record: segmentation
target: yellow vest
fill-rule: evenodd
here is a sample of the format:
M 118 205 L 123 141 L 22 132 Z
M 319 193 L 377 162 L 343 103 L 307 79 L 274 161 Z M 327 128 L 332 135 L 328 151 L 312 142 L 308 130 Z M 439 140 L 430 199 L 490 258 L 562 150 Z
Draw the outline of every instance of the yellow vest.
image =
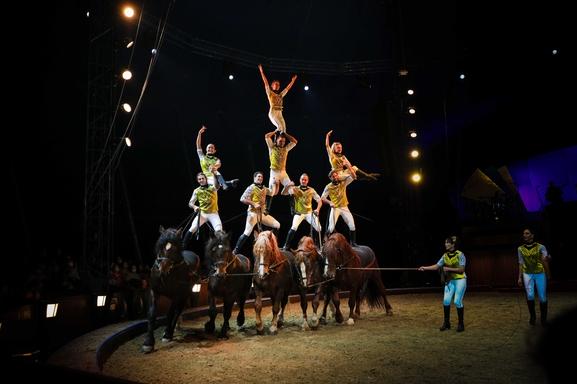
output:
M 200 187 L 196 188 L 194 192 L 196 193 L 198 204 L 202 213 L 214 213 L 218 212 L 218 199 L 217 190 L 211 184 L 206 188 Z
M 212 172 L 210 171 L 210 167 L 214 165 L 219 160 L 217 157 L 213 156 L 204 155 L 200 161 L 200 165 L 203 173 L 204 173 L 207 178 L 213 177 L 214 176 Z
M 523 273 L 540 273 L 544 272 L 544 267 L 542 262 L 542 258 L 541 251 L 542 245 L 535 242 L 530 245 L 525 244 L 519 247 L 518 248 L 518 252 L 524 262 L 521 267 Z
M 325 188 L 323 195 L 328 192 L 329 200 L 334 204 L 336 208 L 342 208 L 348 206 L 348 202 L 346 194 L 346 187 L 347 185 L 344 181 L 337 184 L 329 183 Z
M 282 171 L 286 169 L 286 165 L 288 150 L 287 148 L 288 144 L 283 147 L 279 147 L 275 145 L 270 149 L 269 154 L 270 164 L 270 169 L 277 171 Z
M 291 190 L 293 195 L 295 204 L 295 214 L 308 214 L 312 212 L 312 200 L 315 195 L 317 195 L 316 191 L 310 187 L 304 191 L 299 187 L 295 187 Z
M 451 268 L 458 268 L 461 266 L 459 263 L 460 256 L 464 254 L 460 251 L 457 250 L 453 252 L 446 252 L 443 256 L 444 266 Z M 449 272 L 449 276 L 448 280 L 453 280 L 466 278 L 464 273 Z

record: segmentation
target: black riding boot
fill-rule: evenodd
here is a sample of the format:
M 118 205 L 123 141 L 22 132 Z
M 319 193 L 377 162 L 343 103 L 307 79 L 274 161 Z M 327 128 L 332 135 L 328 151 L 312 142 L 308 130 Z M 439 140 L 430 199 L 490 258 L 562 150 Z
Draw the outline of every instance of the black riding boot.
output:
M 458 323 L 457 332 L 461 332 L 465 330 L 464 327 L 464 307 L 460 307 L 462 308 L 457 308 L 458 318 Z
M 182 249 L 185 250 L 186 250 L 189 242 L 192 237 L 192 233 L 190 231 L 186 231 L 186 232 L 182 241 Z
M 448 306 L 444 306 L 444 321 L 442 325 L 439 330 L 442 331 L 444 331 L 451 328 L 450 321 L 450 305 Z
M 265 211 L 262 213 L 267 215 L 269 214 L 271 209 L 273 196 L 271 196 L 267 195 L 266 198 Z
M 528 310 L 529 308 L 530 317 L 529 324 L 531 325 L 535 325 L 536 321 L 535 302 L 534 300 L 527 300 Z
M 356 239 L 356 231 L 352 230 L 350 232 L 350 242 L 351 246 L 355 247 L 357 246 Z
M 246 240 L 249 236 L 242 234 L 241 235 L 237 241 L 236 245 L 233 251 L 233 255 L 234 253 L 235 255 L 240 253 L 244 244 Z
M 547 324 L 547 318 L 548 306 L 548 302 L 540 302 L 540 312 L 541 324 L 542 326 L 546 326 Z
M 290 248 L 290 244 L 296 232 L 297 231 L 292 230 L 291 228 L 287 234 L 287 236 L 284 245 L 282 249 L 285 250 L 289 250 Z

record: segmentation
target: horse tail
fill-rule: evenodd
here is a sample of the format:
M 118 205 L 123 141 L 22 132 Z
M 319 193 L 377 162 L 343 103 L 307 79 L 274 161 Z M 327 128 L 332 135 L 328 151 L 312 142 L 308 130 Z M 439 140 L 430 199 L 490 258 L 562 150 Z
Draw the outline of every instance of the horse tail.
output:
M 371 309 L 384 308 L 384 301 L 381 292 L 380 288 L 379 283 L 372 275 L 366 282 L 363 288 L 363 298 L 366 299 L 368 304 Z

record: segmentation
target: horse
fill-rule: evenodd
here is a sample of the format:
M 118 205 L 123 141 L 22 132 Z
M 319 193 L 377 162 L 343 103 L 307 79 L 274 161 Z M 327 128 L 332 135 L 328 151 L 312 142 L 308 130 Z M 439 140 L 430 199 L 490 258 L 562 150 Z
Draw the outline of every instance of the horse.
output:
M 392 315 L 392 308 L 386 296 L 386 291 L 380 275 L 380 271 L 370 268 L 378 268 L 378 262 L 372 249 L 367 246 L 351 246 L 342 234 L 335 232 L 328 237 L 323 246 L 323 254 L 326 258 L 327 264 L 325 271 L 325 277 L 335 279 L 329 287 L 332 291 L 326 295 L 331 296 L 335 307 L 335 318 L 338 323 L 343 323 L 343 317 L 339 307 L 340 302 L 338 289 L 349 289 L 349 317 L 346 324 L 353 325 L 355 317 L 360 318 L 360 302 L 366 297 L 370 308 L 378 308 L 384 305 L 387 315 Z M 326 322 L 326 311 L 329 300 L 325 300 L 321 322 Z
M 166 327 L 162 338 L 163 342 L 171 341 L 177 321 L 192 292 L 192 286 L 198 279 L 198 271 L 200 263 L 200 257 L 191 251 L 182 250 L 182 232 L 173 228 L 165 229 L 160 225 L 160 236 L 155 244 L 156 258 L 150 272 L 150 301 L 147 319 L 148 325 L 146 336 L 141 350 L 145 353 L 153 352 L 155 343 L 154 332 L 156 325 L 157 303 L 161 294 L 172 300 L 166 319 Z
M 324 261 L 323 257 L 319 254 L 312 238 L 308 236 L 303 236 L 300 240 L 297 248 L 294 252 L 293 269 L 293 274 L 300 297 L 301 308 L 303 313 L 303 319 L 302 330 L 309 330 L 309 325 L 307 317 L 307 292 L 310 288 L 314 288 L 315 294 L 312 302 L 313 314 L 311 325 L 312 328 L 317 328 L 319 324 L 317 313 L 321 293 L 324 291 L 323 286 L 325 282 L 323 276 L 323 269 Z
M 218 338 L 227 338 L 227 331 L 230 329 L 229 322 L 235 300 L 239 308 L 239 313 L 237 317 L 237 324 L 240 328 L 245 322 L 244 308 L 245 302 L 251 288 L 252 276 L 250 272 L 250 260 L 246 257 L 240 254 L 233 255 L 231 248 L 228 235 L 222 231 L 217 231 L 208 241 L 205 247 L 205 263 L 209 272 L 208 289 L 209 315 L 210 319 L 205 324 L 205 331 L 212 334 L 215 330 L 215 320 L 217 313 L 215 299 L 218 297 L 223 299 L 223 315 L 224 321 Z
M 273 316 L 269 330 L 271 334 L 276 334 L 279 327 L 283 325 L 284 319 L 284 310 L 288 301 L 288 297 L 292 287 L 292 272 L 290 260 L 293 256 L 291 252 L 285 251 L 279 249 L 276 237 L 271 231 L 265 231 L 258 234 L 253 247 L 254 265 L 254 272 L 253 283 L 255 294 L 255 304 L 256 324 L 257 334 L 261 335 L 264 333 L 261 315 L 263 294 L 271 297 Z

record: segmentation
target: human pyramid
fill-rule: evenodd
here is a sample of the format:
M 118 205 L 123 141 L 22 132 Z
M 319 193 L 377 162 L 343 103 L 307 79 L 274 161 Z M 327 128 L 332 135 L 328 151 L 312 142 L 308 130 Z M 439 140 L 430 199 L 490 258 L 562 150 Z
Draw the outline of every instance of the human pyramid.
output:
M 330 234 L 334 231 L 338 218 L 342 217 L 350 230 L 350 244 L 356 247 L 356 229 L 354 219 L 348 207 L 346 187 L 355 180 L 376 180 L 380 175 L 376 173 L 367 173 L 352 164 L 343 153 L 343 145 L 339 142 L 330 143 L 330 137 L 333 131 L 326 132 L 325 145 L 331 168 L 329 175 L 330 180 L 320 196 L 309 184 L 309 176 L 305 172 L 300 176 L 298 187 L 291 180 L 286 171 L 288 152 L 297 145 L 298 140 L 286 132 L 286 124 L 282 113 L 284 98 L 296 81 L 298 75 L 293 75 L 288 85 L 281 92 L 280 83 L 277 79 L 269 83 L 262 66 L 258 65 L 270 107 L 268 117 L 276 128 L 264 136 L 268 149 L 270 164 L 270 170 L 268 186 L 264 186 L 264 172 L 254 171 L 252 184 L 248 186 L 240 197 L 240 201 L 248 206 L 245 228 L 236 243 L 233 253 L 238 254 L 256 225 L 270 227 L 277 237 L 280 224 L 270 213 L 271 198 L 278 194 L 291 196 L 292 223 L 285 240 L 283 249 L 289 249 L 294 236 L 301 223 L 305 220 L 319 233 L 322 229 L 319 219 L 319 213 L 323 203 L 331 207 L 326 235 Z M 203 126 L 198 133 L 196 141 L 197 152 L 202 170 L 196 177 L 199 187 L 195 189 L 188 205 L 197 213 L 183 239 L 183 247 L 186 248 L 192 236 L 208 221 L 215 232 L 223 229 L 218 210 L 218 198 L 217 191 L 221 188 L 226 191 L 237 186 L 238 179 L 226 181 L 220 172 L 221 162 L 216 155 L 216 146 L 212 143 L 207 145 L 205 154 L 202 147 L 202 134 L 208 129 Z M 317 203 L 313 211 L 312 200 Z

